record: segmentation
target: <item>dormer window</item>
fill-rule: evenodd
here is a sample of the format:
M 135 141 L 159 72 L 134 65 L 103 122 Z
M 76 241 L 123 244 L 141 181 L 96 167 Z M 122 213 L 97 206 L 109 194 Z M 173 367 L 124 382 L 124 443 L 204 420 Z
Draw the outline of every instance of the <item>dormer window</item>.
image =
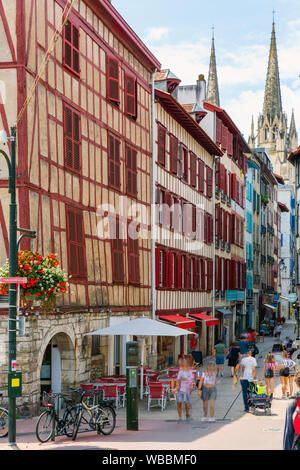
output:
M 180 80 L 177 80 L 173 79 L 171 80 L 167 80 L 167 89 L 168 93 L 172 94 L 179 85 L 180 84 Z

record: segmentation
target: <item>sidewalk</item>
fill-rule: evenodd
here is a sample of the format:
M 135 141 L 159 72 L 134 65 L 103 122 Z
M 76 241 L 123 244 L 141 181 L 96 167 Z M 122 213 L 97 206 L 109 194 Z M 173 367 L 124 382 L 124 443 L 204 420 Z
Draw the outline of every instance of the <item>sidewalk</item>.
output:
M 245 414 L 241 393 L 241 388 L 239 382 L 233 391 L 230 370 L 226 365 L 224 369 L 224 375 L 217 387 L 218 395 L 216 406 L 216 423 L 201 423 L 202 411 L 202 402 L 194 390 L 192 397 L 192 421 L 178 424 L 177 419 L 176 402 L 168 402 L 166 410 L 162 412 L 159 408 L 154 408 L 148 413 L 145 400 L 139 407 L 139 431 L 126 431 L 126 409 L 121 408 L 117 412 L 117 426 L 112 436 L 98 436 L 94 433 L 80 434 L 75 442 L 67 438 L 57 438 L 55 442 L 42 445 L 38 442 L 35 436 L 35 426 L 38 418 L 17 421 L 17 440 L 19 448 L 23 450 L 48 450 L 67 449 L 71 450 L 94 449 L 115 449 L 119 450 L 140 449 L 164 450 L 185 449 L 209 449 L 218 450 L 227 449 L 278 450 L 282 449 L 282 440 L 286 407 L 290 400 L 281 400 L 281 391 L 280 380 L 276 377 L 274 397 L 271 416 Z M 258 367 L 257 374 L 260 379 L 262 373 L 263 361 L 266 355 L 272 348 L 276 338 L 265 337 L 265 343 L 257 343 L 259 353 L 257 357 Z M 287 322 L 284 327 L 282 334 L 282 340 L 287 336 L 294 338 L 294 322 Z M 8 449 L 7 440 L 0 441 L 0 450 Z M 234 401 L 232 408 L 228 411 Z

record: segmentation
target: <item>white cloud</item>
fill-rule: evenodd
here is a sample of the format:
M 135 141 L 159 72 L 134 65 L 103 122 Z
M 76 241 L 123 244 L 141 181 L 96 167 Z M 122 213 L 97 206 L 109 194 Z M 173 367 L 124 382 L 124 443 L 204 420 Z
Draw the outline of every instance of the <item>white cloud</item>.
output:
M 155 41 L 159 41 L 168 36 L 169 30 L 168 28 L 164 27 L 152 27 L 147 30 L 147 34 L 145 40 L 150 42 Z

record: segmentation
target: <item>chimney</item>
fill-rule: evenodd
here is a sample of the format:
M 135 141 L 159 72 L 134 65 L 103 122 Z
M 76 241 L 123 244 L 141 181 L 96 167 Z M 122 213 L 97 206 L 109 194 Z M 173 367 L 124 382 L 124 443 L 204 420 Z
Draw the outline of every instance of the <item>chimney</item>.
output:
M 196 101 L 199 106 L 203 107 L 203 102 L 205 101 L 206 97 L 206 82 L 205 78 L 203 74 L 200 74 L 196 83 Z

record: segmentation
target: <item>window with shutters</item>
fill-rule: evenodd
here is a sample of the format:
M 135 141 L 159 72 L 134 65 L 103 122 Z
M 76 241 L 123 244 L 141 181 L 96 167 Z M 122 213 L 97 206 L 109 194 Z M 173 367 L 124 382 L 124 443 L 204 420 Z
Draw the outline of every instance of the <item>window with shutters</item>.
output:
M 172 135 L 170 135 L 170 140 L 169 138 L 170 144 L 170 171 L 175 174 L 177 175 L 178 167 L 178 139 Z
M 137 117 L 137 107 L 136 94 L 137 84 L 136 79 L 135 77 L 131 75 L 125 74 L 125 112 L 132 117 L 135 118 Z
M 72 108 L 64 104 L 64 158 L 66 167 L 73 170 L 77 172 L 81 172 L 81 142 L 80 119 L 80 115 Z
M 127 193 L 129 196 L 136 197 L 137 195 L 137 151 L 128 145 L 127 144 L 125 148 L 126 154 L 126 185 Z
M 80 73 L 79 46 L 79 28 L 74 25 L 69 19 L 64 27 L 63 38 L 63 61 L 64 65 L 77 75 L 81 74 Z
M 86 256 L 85 247 L 84 228 L 83 215 L 82 211 L 69 207 L 67 207 L 66 212 L 67 234 L 68 249 L 69 263 L 68 262 L 69 270 L 69 274 L 76 278 L 81 278 L 86 277 Z
M 158 125 L 158 163 L 164 166 L 165 166 L 166 143 L 166 129 L 160 125 Z
M 120 143 L 119 139 L 112 135 L 109 135 L 108 140 L 108 180 L 110 186 L 116 189 L 121 189 L 121 183 L 120 174 L 121 176 L 120 167 Z
M 111 237 L 112 262 L 112 274 L 113 282 L 117 282 L 120 283 L 124 282 L 124 258 L 123 254 L 124 250 L 123 238 L 122 229 L 122 225 L 118 217 L 115 217 L 113 221 L 111 221 L 111 226 L 112 230 Z
M 107 98 L 117 104 L 120 102 L 120 94 L 119 87 L 120 89 L 119 78 L 119 64 L 118 60 L 112 57 L 107 57 Z
M 129 222 L 128 225 L 128 279 L 129 283 L 139 284 L 140 280 L 139 257 L 139 239 L 136 232 L 136 229 L 134 230 L 131 229 L 132 225 L 131 226 L 132 222 Z
M 197 185 L 197 158 L 195 154 L 191 152 L 190 153 L 190 182 L 191 186 L 196 187 Z

